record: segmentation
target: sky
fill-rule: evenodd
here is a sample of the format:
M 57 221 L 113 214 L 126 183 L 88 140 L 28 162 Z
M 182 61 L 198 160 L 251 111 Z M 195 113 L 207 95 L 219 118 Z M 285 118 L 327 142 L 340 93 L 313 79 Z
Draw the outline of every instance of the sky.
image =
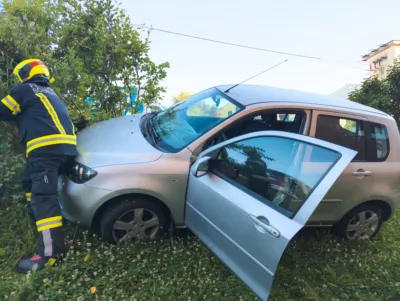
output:
M 383 0 L 379 2 L 370 0 L 338 0 L 332 1 L 308 0 L 304 1 L 292 0 L 273 1 L 267 0 L 204 0 L 200 1 L 186 0 L 148 0 L 144 1 L 132 0 L 122 0 L 122 4 L 134 24 L 144 24 L 155 28 L 227 42 L 321 58 L 325 60 L 315 60 L 234 47 L 153 31 L 150 36 L 151 43 L 150 58 L 157 63 L 168 61 L 171 65 L 167 77 L 162 84 L 167 90 L 161 103 L 165 105 L 171 104 L 173 96 L 182 91 L 196 92 L 221 84 L 235 84 L 287 59 L 287 62 L 247 82 L 249 84 L 256 84 L 300 90 L 323 94 L 329 94 L 348 84 L 358 84 L 369 75 L 367 63 L 361 62 L 361 56 L 380 45 L 395 39 L 400 39 L 398 11 L 400 11 L 400 0 Z

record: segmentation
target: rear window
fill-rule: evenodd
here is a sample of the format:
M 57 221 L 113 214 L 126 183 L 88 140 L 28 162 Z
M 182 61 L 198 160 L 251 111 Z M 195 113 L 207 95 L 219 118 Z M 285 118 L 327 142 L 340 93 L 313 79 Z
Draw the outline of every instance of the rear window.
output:
M 381 124 L 371 122 L 370 125 L 370 130 L 371 152 L 371 160 L 374 161 L 385 161 L 389 154 L 389 140 L 386 126 Z

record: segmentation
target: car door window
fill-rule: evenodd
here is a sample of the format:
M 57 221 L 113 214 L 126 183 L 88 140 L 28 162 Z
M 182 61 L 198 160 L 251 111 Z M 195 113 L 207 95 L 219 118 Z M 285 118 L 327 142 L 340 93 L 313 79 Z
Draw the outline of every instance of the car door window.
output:
M 231 139 L 245 134 L 262 131 L 274 130 L 295 133 L 301 133 L 306 119 L 306 115 L 304 111 L 298 110 L 283 109 L 281 110 L 270 110 L 261 112 L 241 119 L 224 131 L 219 133 L 206 144 L 204 149 L 221 142 L 227 139 Z
M 222 148 L 212 167 L 214 173 L 235 185 L 288 217 L 293 217 L 305 201 L 312 190 L 340 157 L 338 153 L 328 149 L 292 139 L 270 136 L 243 140 Z M 319 168 L 311 173 L 303 163 L 305 153 L 307 148 L 312 148 L 315 160 L 322 163 Z
M 357 151 L 358 153 L 352 161 L 366 161 L 367 148 L 366 145 L 366 140 L 364 132 L 364 122 L 359 120 L 344 118 L 336 116 L 319 115 L 317 121 L 315 136 L 316 138 L 349 148 Z M 312 153 L 311 160 L 314 163 L 314 156 Z
M 274 130 L 296 133 L 300 133 L 302 128 L 303 122 L 305 115 L 300 112 L 281 111 L 281 112 L 274 110 L 275 111 L 264 112 L 259 115 L 253 116 L 245 120 L 238 123 L 236 127 L 231 130 L 227 131 L 227 135 L 229 138 L 233 138 L 237 136 L 245 134 L 259 131 Z
M 389 152 L 389 140 L 386 126 L 381 124 L 375 123 L 370 122 L 370 132 L 371 154 L 371 161 L 379 162 L 380 161 L 385 161 L 388 156 Z

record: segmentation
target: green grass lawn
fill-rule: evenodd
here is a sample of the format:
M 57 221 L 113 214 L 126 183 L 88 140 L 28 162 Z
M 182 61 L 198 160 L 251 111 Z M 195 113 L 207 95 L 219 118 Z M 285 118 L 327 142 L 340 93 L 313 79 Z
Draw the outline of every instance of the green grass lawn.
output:
M 15 265 L 21 256 L 31 255 L 38 247 L 36 232 L 26 213 L 23 194 L 19 190 L 19 172 L 23 161 L 20 157 L 14 157 L 0 164 L 0 183 L 4 183 L 8 186 L 7 195 L 1 199 L 0 207 L 0 300 L 194 300 L 258 300 L 255 296 L 205 247 L 193 235 L 185 235 L 168 240 L 121 247 L 108 245 L 78 226 L 74 225 L 67 225 L 68 257 L 60 267 L 47 269 L 28 276 L 15 273 Z M 332 236 L 326 231 L 308 229 L 299 234 L 288 248 L 281 261 L 275 280 L 270 300 L 330 300 L 400 300 L 400 213 L 390 221 L 385 224 L 377 238 L 373 242 L 366 241 L 346 242 Z

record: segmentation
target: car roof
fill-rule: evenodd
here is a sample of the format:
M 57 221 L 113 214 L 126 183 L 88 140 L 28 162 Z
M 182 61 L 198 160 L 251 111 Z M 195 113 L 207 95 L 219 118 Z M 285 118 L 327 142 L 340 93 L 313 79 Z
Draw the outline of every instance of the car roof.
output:
M 391 119 L 391 116 L 379 110 L 351 101 L 333 97 L 307 92 L 295 90 L 273 87 L 258 85 L 241 84 L 225 94 L 241 104 L 245 106 L 253 104 L 257 104 L 271 102 L 280 102 L 301 103 L 331 107 L 335 107 L 355 110 L 359 110 L 376 114 L 383 115 Z M 216 86 L 216 88 L 222 92 L 235 85 L 224 85 Z

